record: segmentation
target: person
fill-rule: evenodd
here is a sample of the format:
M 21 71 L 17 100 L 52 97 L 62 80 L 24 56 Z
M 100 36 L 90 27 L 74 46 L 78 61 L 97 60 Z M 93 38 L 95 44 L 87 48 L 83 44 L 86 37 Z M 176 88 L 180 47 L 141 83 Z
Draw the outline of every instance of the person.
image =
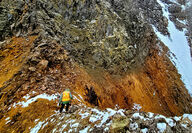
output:
M 66 104 L 66 111 L 67 113 L 72 99 L 73 98 L 71 93 L 69 89 L 64 89 L 66 90 L 62 93 L 61 93 L 59 101 L 59 105 L 61 106 L 60 110 L 60 114 L 65 106 Z

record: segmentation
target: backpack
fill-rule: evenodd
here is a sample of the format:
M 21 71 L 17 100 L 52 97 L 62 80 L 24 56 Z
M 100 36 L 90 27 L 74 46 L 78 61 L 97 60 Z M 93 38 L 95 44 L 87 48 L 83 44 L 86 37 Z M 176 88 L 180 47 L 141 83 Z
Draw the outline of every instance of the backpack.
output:
M 70 92 L 68 91 L 64 91 L 63 93 L 62 102 L 68 101 L 72 100 L 70 98 Z

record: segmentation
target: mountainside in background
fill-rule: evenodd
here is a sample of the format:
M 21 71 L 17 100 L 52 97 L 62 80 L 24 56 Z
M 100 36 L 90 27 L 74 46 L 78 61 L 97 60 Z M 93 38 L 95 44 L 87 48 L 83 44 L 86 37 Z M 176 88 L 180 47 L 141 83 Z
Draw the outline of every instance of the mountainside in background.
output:
M 96 128 L 101 127 L 100 132 L 134 131 L 139 132 L 144 129 L 152 133 L 154 127 L 154 132 L 161 131 L 172 132 L 190 132 L 192 128 L 191 125 L 191 115 L 186 115 L 192 113 L 192 73 L 191 46 L 191 33 L 190 24 L 192 19 L 189 14 L 191 6 L 189 1 L 181 0 L 75 0 L 0 0 L 0 7 L 0 108 L 0 131 L 5 132 L 51 132 L 60 132 L 64 131 L 75 132 L 83 130 L 82 132 L 97 132 Z M 74 97 L 70 113 L 66 115 L 54 111 L 59 109 L 57 104 L 59 94 L 66 88 L 70 88 Z M 168 117 L 173 116 L 183 116 L 177 119 L 169 118 L 162 116 L 164 120 L 156 118 L 158 113 Z M 137 122 L 131 117 L 138 111 L 142 114 Z M 120 111 L 109 109 L 109 108 L 121 107 Z M 143 112 L 152 112 L 157 114 L 151 116 Z M 76 124 L 74 129 L 70 122 Z M 145 120 L 149 120 L 146 125 Z M 173 125 L 169 125 L 171 120 Z M 93 120 L 92 117 L 98 118 Z M 170 119 L 169 123 L 166 119 Z

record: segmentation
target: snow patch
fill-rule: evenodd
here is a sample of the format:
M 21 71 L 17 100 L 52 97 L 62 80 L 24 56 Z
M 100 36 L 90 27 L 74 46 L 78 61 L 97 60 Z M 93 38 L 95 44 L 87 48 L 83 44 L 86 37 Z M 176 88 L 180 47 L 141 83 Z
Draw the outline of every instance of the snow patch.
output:
M 148 112 L 148 117 L 151 118 L 154 116 L 154 113 Z
M 81 113 L 80 111 L 79 116 L 80 114 L 82 119 L 83 119 L 89 116 L 89 113 L 85 112 L 87 113 Z
M 170 2 L 172 2 L 176 4 L 180 4 L 175 0 L 170 0 Z
M 141 132 L 143 133 L 147 133 L 148 132 L 148 128 L 143 128 L 145 129 L 141 129 Z
M 163 118 L 169 125 L 170 126 L 172 127 L 177 125 L 176 124 L 173 120 L 174 119 L 168 118 L 166 118 L 166 117 L 162 115 L 157 115 L 159 116 L 155 116 L 155 119 L 158 119 Z
M 91 116 L 89 120 L 89 121 L 93 123 L 99 120 L 100 118 L 96 115 L 92 116 Z
M 182 127 L 187 128 L 187 124 L 181 124 L 181 126 L 184 126 Z
M 166 119 L 166 117 L 162 115 L 159 115 L 155 116 L 155 119 L 159 119 L 162 118 Z
M 103 130 L 106 132 L 109 131 L 109 127 L 107 127 Z
M 137 118 L 143 119 L 145 118 L 138 113 L 134 113 L 132 116 L 132 117 Z
M 45 125 L 44 123 L 42 128 L 44 128 L 47 124 L 48 126 L 48 122 L 46 122 Z
M 95 109 L 91 109 L 91 111 L 96 113 L 100 115 L 104 115 L 104 113 L 100 111 L 99 110 L 94 108 Z
M 96 23 L 96 20 L 91 20 L 90 24 L 91 22 L 91 24 Z
M 133 108 L 134 110 L 138 110 L 139 111 L 142 107 L 141 108 L 140 104 L 138 104 L 134 103 Z
M 55 133 L 57 129 L 56 128 L 52 130 L 52 133 Z
M 125 116 L 124 111 L 125 110 L 121 109 L 116 112 L 117 113 L 121 115 L 121 116 Z
M 172 118 L 176 121 L 178 121 L 182 118 L 180 117 L 174 116 L 176 117 Z
M 67 124 L 63 124 L 60 130 L 62 132 L 67 126 Z
M 89 128 L 91 127 L 89 126 L 85 128 L 84 129 L 79 131 L 79 133 L 87 133 Z
M 109 119 L 109 117 L 113 116 L 116 112 L 115 110 L 108 108 L 107 107 L 107 112 L 104 113 L 103 119 L 102 119 L 100 124 L 97 126 L 100 127 Z
M 35 119 L 34 123 L 35 121 L 35 124 L 38 120 L 39 122 L 39 119 Z
M 183 24 L 186 25 L 187 24 L 185 20 L 179 20 L 177 17 L 177 21 L 178 21 Z
M 86 117 L 90 116 L 89 121 L 93 123 L 97 121 L 100 121 L 100 123 L 97 123 L 99 124 L 95 126 L 97 127 L 101 127 L 106 121 L 110 119 L 111 115 L 112 117 L 113 115 L 118 113 L 119 114 L 122 116 L 125 116 L 124 111 L 123 109 L 117 110 L 118 111 L 108 108 L 104 111 L 98 111 L 100 110 L 93 108 L 95 109 L 90 109 L 91 113 L 92 112 L 91 114 L 86 112 L 87 113 L 81 113 L 80 111 L 79 115 L 81 115 L 82 119 L 86 118 Z
M 11 117 L 8 117 L 4 120 L 8 121 L 10 118 Z
M 131 123 L 130 126 L 131 130 L 136 130 L 138 128 L 138 124 L 135 122 L 136 123 Z
M 40 121 L 35 127 L 30 130 L 30 133 L 37 133 L 40 129 L 43 123 L 43 122 Z
M 192 120 L 192 114 L 184 114 L 183 117 L 183 119 L 188 118 L 191 122 Z
M 11 120 L 9 120 L 4 124 L 7 124 L 11 122 Z
M 159 129 L 160 133 L 163 133 L 166 129 L 166 123 L 157 123 L 157 128 Z
M 185 34 L 185 31 L 181 31 L 177 30 L 174 24 L 169 18 L 169 13 L 166 6 L 159 0 L 156 1 L 162 6 L 163 10 L 163 14 L 168 20 L 168 28 L 170 35 L 171 38 L 167 38 L 169 37 L 162 35 L 159 31 L 158 32 L 154 26 L 153 27 L 153 28 L 156 33 L 156 34 L 161 41 L 166 45 L 175 56 L 176 57 L 170 57 L 170 58 L 175 64 L 176 68 L 177 68 L 179 73 L 181 74 L 182 78 L 181 78 L 189 92 L 192 97 L 192 80 L 191 82 L 192 76 L 192 60 L 190 52 L 190 48 L 187 41 Z
M 167 123 L 168 123 L 170 127 L 176 126 L 176 124 L 171 118 L 167 118 L 165 119 Z
M 41 94 L 34 97 L 30 99 L 28 99 L 29 97 L 29 95 L 24 96 L 23 99 L 24 97 L 27 101 L 26 102 L 24 101 L 16 103 L 13 104 L 13 108 L 14 107 L 18 105 L 21 105 L 22 107 L 26 107 L 31 103 L 35 101 L 40 98 L 45 99 L 47 99 L 51 101 L 52 100 L 58 99 L 57 98 L 57 96 L 53 94 L 54 95 L 48 95 L 44 93 L 45 94 Z
M 74 94 L 73 96 L 75 100 L 76 99 L 80 102 L 84 101 L 82 97 L 78 94 L 78 95 L 80 98 L 81 99 L 77 98 Z
M 30 95 L 28 93 L 27 95 L 22 98 L 25 98 L 26 100 L 30 98 Z
M 11 122 L 10 117 L 8 117 L 4 120 L 8 121 L 4 124 L 7 124 Z
M 71 128 L 68 132 L 69 132 L 69 133 L 73 131 Z
M 77 95 L 81 98 L 82 101 L 84 101 L 84 100 L 80 94 Z
M 70 127 L 75 128 L 73 127 L 78 127 L 79 125 L 79 123 L 75 123 Z

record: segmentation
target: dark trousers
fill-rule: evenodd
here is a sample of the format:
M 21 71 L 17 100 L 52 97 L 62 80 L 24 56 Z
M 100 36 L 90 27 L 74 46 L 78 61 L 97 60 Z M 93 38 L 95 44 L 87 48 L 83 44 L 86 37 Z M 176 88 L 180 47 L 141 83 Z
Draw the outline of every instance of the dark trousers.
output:
M 66 113 L 68 111 L 70 104 L 71 103 L 63 104 L 62 102 L 60 110 L 60 114 L 65 106 L 66 104 Z

